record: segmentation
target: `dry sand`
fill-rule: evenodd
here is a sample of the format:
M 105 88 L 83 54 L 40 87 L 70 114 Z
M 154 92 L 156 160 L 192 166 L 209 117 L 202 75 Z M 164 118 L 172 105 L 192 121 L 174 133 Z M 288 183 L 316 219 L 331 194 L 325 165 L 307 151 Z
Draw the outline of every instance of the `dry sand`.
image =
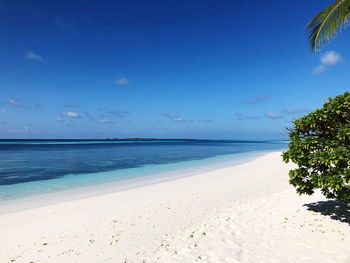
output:
M 326 201 L 319 193 L 312 196 L 298 196 L 288 184 L 288 170 L 292 167 L 282 163 L 280 153 L 270 153 L 246 163 L 179 179 L 108 194 L 59 203 L 37 208 L 0 215 L 0 262 L 128 262 L 250 262 L 254 263 L 273 262 L 350 262 L 350 211 L 336 201 Z

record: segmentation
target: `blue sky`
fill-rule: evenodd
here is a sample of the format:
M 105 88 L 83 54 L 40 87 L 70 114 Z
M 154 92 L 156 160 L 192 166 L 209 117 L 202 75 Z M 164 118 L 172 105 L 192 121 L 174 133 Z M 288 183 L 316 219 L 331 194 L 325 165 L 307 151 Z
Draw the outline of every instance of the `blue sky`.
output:
M 324 1 L 179 1 L 5 1 L 0 2 L 0 138 L 86 138 L 131 137 L 252 139 L 278 139 L 283 137 L 292 120 L 321 105 L 325 99 L 349 90 L 350 79 L 348 63 L 349 57 L 350 29 L 345 30 L 319 53 L 315 55 L 308 50 L 305 25 L 315 14 L 333 1 Z

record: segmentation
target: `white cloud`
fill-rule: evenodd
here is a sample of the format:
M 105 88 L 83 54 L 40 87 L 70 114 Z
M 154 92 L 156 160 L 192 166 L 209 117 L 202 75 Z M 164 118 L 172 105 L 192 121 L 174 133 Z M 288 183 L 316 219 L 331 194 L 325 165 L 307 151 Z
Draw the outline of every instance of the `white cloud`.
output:
M 116 82 L 116 85 L 120 86 L 124 86 L 128 84 L 129 82 L 130 81 L 126 78 L 118 78 L 120 79 L 116 79 L 115 84 Z
M 327 51 L 329 52 L 325 52 L 320 58 L 320 64 L 316 67 L 313 69 L 312 73 L 315 75 L 321 74 L 322 73 L 330 67 L 337 65 L 340 61 L 341 63 L 342 58 L 340 54 L 334 51 Z
M 69 111 L 68 112 L 64 112 L 63 111 L 62 116 L 70 118 L 81 118 L 81 117 L 78 113 Z
M 332 66 L 338 64 L 341 60 L 341 55 L 338 53 L 334 51 L 329 51 L 322 55 L 320 59 L 321 63 L 322 64 L 328 66 Z
M 12 106 L 19 107 L 24 107 L 24 105 L 18 101 L 14 99 L 7 99 L 9 100 L 5 100 L 4 103 Z
M 315 75 L 318 75 L 322 73 L 326 70 L 326 66 L 325 66 L 321 64 L 319 65 L 313 69 L 312 73 Z
M 25 54 L 25 59 L 31 60 L 34 61 L 45 62 L 44 58 L 42 56 L 31 51 L 28 51 L 26 55 Z

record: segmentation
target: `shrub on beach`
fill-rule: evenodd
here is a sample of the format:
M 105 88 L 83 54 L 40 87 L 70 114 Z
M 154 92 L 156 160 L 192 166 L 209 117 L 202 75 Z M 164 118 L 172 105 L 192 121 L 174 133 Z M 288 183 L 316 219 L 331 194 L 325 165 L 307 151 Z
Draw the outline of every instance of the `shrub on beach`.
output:
M 289 177 L 290 183 L 294 186 L 299 194 L 312 194 L 315 189 L 321 189 L 322 193 L 328 198 L 335 198 L 350 203 L 350 93 L 347 92 L 342 95 L 330 99 L 324 104 L 323 108 L 317 110 L 299 119 L 294 121 L 294 127 L 289 130 L 290 143 L 288 151 L 283 153 L 283 161 L 296 163 L 299 168 L 289 171 Z

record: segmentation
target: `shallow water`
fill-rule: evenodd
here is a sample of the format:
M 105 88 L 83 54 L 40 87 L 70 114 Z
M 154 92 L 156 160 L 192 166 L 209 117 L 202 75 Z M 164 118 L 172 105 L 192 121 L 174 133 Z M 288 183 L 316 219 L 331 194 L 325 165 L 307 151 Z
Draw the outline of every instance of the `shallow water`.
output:
M 16 141 L 2 140 L 0 144 L 0 200 L 7 200 L 44 194 L 85 186 L 135 179 L 143 179 L 147 177 L 156 175 L 160 176 L 165 173 L 182 169 L 197 168 L 218 163 L 238 161 L 253 157 L 260 153 L 285 149 L 288 143 L 282 141 L 224 141 L 202 140 L 163 140 L 137 141 L 133 140 L 123 141 L 62 140 L 38 141 Z

